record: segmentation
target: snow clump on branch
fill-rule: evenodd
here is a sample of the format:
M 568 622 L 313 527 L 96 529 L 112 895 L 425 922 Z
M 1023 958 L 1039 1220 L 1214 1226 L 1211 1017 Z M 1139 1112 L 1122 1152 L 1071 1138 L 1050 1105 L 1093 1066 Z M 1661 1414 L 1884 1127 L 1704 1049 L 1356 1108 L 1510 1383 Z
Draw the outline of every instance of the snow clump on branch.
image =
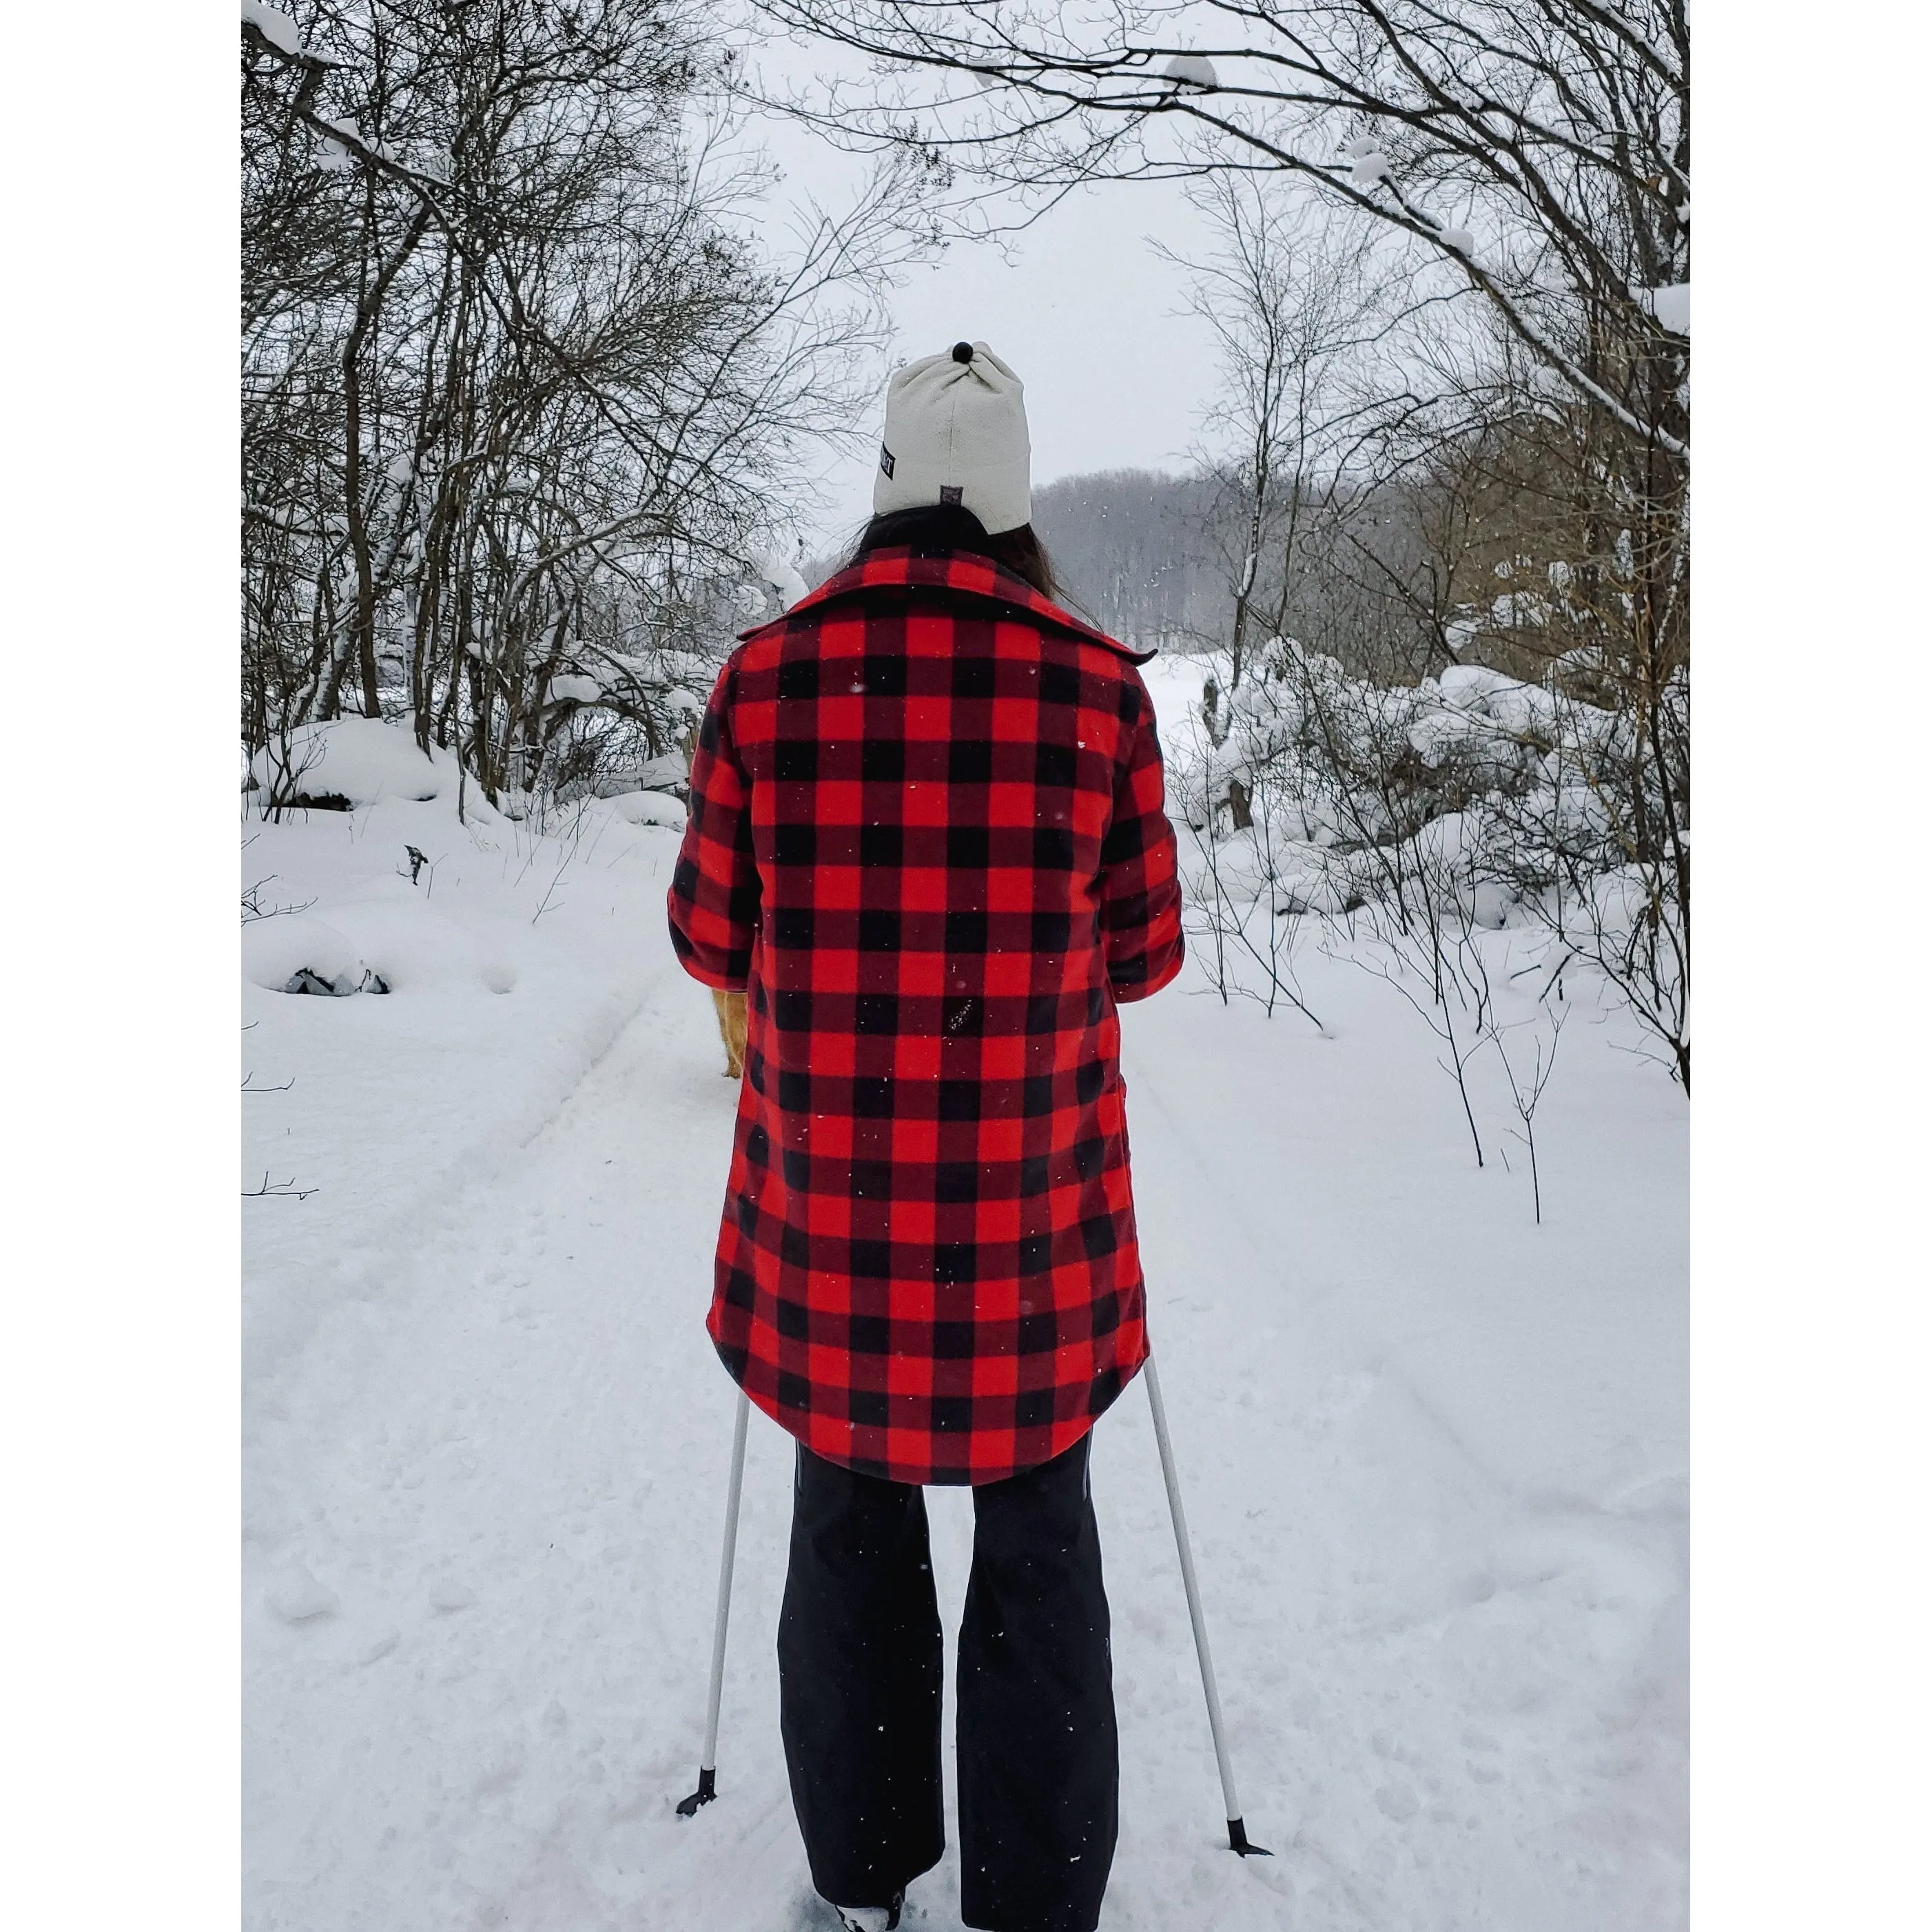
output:
M 1639 291 L 1640 300 L 1660 328 L 1669 333 L 1688 338 L 1690 334 L 1690 284 L 1687 282 Z
M 1192 53 L 1178 53 L 1169 58 L 1164 70 L 1165 77 L 1174 82 L 1178 88 L 1210 90 L 1218 86 L 1217 76 L 1212 62 L 1204 56 Z
M 304 43 L 298 24 L 290 15 L 257 0 L 241 0 L 241 22 L 244 26 L 252 26 L 278 51 L 295 60 L 313 58 Z

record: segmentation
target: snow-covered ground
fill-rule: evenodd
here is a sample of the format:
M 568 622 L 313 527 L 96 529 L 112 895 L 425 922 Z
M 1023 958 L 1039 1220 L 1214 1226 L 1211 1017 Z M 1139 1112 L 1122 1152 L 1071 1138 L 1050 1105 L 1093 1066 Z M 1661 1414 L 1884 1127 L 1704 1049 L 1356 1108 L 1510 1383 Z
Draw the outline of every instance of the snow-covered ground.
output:
M 247 1202 L 246 1914 L 252 1932 L 823 1929 L 791 1819 L 776 1733 L 774 1634 L 789 1502 L 789 1439 L 754 1418 L 716 1804 L 679 1821 L 698 1752 L 733 1392 L 702 1331 L 734 1102 L 708 998 L 675 967 L 661 910 L 677 834 L 638 802 L 596 804 L 552 836 L 455 806 L 442 787 L 249 830 L 243 882 L 327 928 L 339 952 L 392 988 L 335 999 L 246 988 L 246 1188 L 291 1186 Z M 1545 1211 L 1536 1226 L 1521 1160 L 1477 1171 L 1460 1102 L 1416 1014 L 1372 974 L 1305 945 L 1300 985 L 1328 1030 L 1208 992 L 1199 970 L 1124 1018 L 1136 1187 L 1152 1312 L 1250 1829 L 1273 1860 L 1230 1856 L 1144 1397 L 1132 1390 L 1097 1430 L 1094 1480 L 1108 1570 L 1123 1751 L 1122 1834 L 1104 1927 L 1220 1932 L 1625 1932 L 1682 1924 L 1686 1891 L 1685 1108 L 1679 1093 L 1586 986 L 1537 1123 Z M 970 1499 L 928 1492 L 943 1604 L 956 1611 L 970 1548 Z M 910 1894 L 909 1928 L 957 1928 L 955 1854 Z M 288 914 L 244 933 L 253 980 L 275 982 Z M 1199 694 L 1184 664 L 1150 676 L 1164 709 Z

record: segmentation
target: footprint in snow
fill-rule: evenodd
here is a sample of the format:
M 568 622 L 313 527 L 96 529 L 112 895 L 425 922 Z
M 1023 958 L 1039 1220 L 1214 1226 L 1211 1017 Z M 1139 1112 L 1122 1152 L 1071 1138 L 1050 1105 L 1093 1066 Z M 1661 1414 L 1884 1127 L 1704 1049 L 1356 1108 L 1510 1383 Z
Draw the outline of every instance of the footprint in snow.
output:
M 1415 1816 L 1420 1806 L 1416 1792 L 1405 1783 L 1396 1782 L 1378 1789 L 1375 1794 L 1376 1804 L 1385 1816 L 1397 1823 L 1405 1823 Z
M 356 1653 L 356 1662 L 361 1666 L 372 1665 L 396 1649 L 400 1638 L 400 1630 L 392 1625 L 374 1636 Z
M 270 1610 L 284 1622 L 293 1625 L 334 1615 L 340 1609 L 340 1600 L 335 1592 L 319 1582 L 304 1566 L 291 1565 L 266 1592 L 266 1600 Z
M 430 1586 L 428 1597 L 432 1607 L 440 1614 L 453 1613 L 474 1606 L 477 1600 L 474 1591 L 458 1580 L 446 1577 L 435 1580 Z

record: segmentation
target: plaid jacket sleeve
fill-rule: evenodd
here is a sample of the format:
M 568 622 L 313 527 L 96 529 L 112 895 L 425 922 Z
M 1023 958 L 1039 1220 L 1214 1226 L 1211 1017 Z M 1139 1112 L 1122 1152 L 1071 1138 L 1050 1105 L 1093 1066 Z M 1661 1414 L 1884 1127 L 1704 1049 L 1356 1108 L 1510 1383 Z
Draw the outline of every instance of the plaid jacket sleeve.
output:
M 1102 848 L 1100 926 L 1109 984 L 1117 1002 L 1145 998 L 1169 983 L 1178 974 L 1184 957 L 1175 836 L 1165 814 L 1163 768 L 1150 700 L 1136 677 L 1138 712 L 1125 757 L 1117 772 L 1112 819 Z
M 746 988 L 760 909 L 760 887 L 754 850 L 749 781 L 731 738 L 730 714 L 737 661 L 735 654 L 722 670 L 706 709 L 692 766 L 687 826 L 667 901 L 673 946 L 686 970 L 706 985 L 740 992 Z

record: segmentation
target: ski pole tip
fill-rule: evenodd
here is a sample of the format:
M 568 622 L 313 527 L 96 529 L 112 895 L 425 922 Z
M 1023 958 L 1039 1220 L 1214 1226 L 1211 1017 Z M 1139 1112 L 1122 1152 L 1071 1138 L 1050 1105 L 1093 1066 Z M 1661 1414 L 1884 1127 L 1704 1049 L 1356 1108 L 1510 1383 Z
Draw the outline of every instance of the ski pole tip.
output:
M 695 1791 L 680 1802 L 675 1808 L 677 1816 L 687 1818 L 693 1816 L 700 1806 L 716 1798 L 716 1768 L 700 1768 L 698 1786 Z
M 1247 1838 L 1243 1819 L 1238 1817 L 1228 1820 L 1229 1849 L 1244 1858 L 1252 1856 L 1272 1856 L 1273 1853 L 1267 1848 L 1251 1843 Z

